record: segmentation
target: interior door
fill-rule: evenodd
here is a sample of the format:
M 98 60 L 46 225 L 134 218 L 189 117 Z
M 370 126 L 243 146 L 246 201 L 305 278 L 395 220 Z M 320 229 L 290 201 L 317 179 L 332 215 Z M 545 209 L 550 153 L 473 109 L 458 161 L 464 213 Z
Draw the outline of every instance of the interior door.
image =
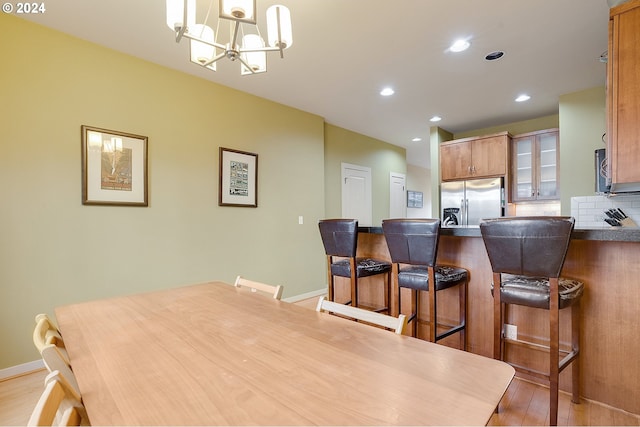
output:
M 342 217 L 357 219 L 360 226 L 372 226 L 372 201 L 371 178 L 371 168 L 344 163 L 342 163 Z
M 406 207 L 406 175 L 398 173 L 392 172 L 390 174 L 390 201 L 389 218 L 404 218 L 407 216 Z

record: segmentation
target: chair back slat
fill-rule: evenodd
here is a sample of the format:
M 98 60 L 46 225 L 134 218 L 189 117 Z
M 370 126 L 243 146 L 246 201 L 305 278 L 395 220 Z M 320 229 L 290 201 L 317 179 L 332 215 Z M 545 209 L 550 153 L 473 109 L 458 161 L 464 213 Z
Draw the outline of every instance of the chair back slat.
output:
M 319 312 L 324 311 L 337 314 L 393 330 L 397 334 L 402 334 L 403 330 L 407 323 L 406 316 L 402 314 L 397 317 L 386 315 L 372 311 L 359 308 L 348 305 L 342 304 L 327 300 L 325 296 L 319 298 L 316 310 Z
M 79 426 L 86 412 L 81 401 L 81 397 L 58 371 L 53 371 L 46 377 L 44 390 L 33 411 L 27 424 L 29 426 L 49 426 L 53 425 L 68 426 Z
M 279 285 L 271 285 L 243 278 L 239 275 L 236 279 L 234 286 L 239 287 L 246 287 L 250 288 L 253 292 L 258 291 L 264 292 L 270 294 L 275 300 L 280 300 L 283 292 L 283 286 Z

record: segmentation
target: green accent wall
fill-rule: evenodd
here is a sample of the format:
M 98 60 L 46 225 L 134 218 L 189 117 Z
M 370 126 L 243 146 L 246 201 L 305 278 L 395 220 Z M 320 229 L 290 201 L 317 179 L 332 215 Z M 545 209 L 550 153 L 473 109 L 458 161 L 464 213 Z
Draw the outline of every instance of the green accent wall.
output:
M 580 196 L 591 196 L 595 194 L 595 149 L 606 148 L 602 138 L 606 131 L 606 89 L 602 86 L 561 96 L 559 105 L 560 119 L 560 183 L 561 211 L 562 215 L 571 215 L 571 197 Z
M 325 215 L 324 118 L 281 105 L 132 57 L 5 14 L 0 14 L 1 79 L 0 174 L 2 203 L 0 207 L 0 338 L 4 350 L 0 354 L 0 369 L 39 359 L 31 338 L 37 312 L 53 314 L 56 306 L 104 297 L 149 291 L 212 280 L 233 281 L 238 274 L 260 281 L 284 285 L 284 297 L 315 291 L 326 286 L 324 254 L 316 223 Z M 148 136 L 149 207 L 83 206 L 81 202 L 81 124 Z M 218 150 L 220 146 L 258 153 L 258 208 L 218 207 Z M 298 225 L 298 216 L 303 216 L 304 224 Z

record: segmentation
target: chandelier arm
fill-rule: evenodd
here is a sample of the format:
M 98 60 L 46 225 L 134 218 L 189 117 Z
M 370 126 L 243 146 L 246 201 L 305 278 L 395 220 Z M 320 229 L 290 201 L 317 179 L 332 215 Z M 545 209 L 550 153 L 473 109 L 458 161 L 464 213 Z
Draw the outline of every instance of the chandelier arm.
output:
M 280 51 L 281 49 L 277 47 L 262 47 L 260 48 L 240 48 L 236 50 L 240 53 L 255 52 L 265 52 Z
M 225 50 L 226 49 L 226 45 L 221 44 L 214 41 L 214 42 L 200 38 L 200 37 L 190 34 L 187 32 L 188 33 L 184 33 L 184 37 L 193 40 L 215 47 L 219 49 Z
M 248 63 L 247 63 L 239 54 L 237 58 L 252 74 L 256 74 L 256 73 Z
M 200 65 L 206 67 L 218 61 L 226 56 L 226 54 L 225 52 L 221 52 L 223 53 L 219 54 L 210 60 Z
M 237 40 L 239 32 L 240 27 L 240 23 L 239 21 L 235 21 L 235 25 L 231 39 L 230 45 L 235 49 L 237 46 Z

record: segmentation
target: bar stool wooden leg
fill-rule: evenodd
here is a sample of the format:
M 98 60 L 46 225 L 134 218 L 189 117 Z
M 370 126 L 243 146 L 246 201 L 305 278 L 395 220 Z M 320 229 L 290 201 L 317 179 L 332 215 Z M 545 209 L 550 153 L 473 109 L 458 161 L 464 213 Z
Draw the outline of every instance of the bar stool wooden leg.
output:
M 493 278 L 494 288 L 493 292 L 494 310 L 493 316 L 494 322 L 494 326 L 493 330 L 494 334 L 493 340 L 493 357 L 498 360 L 502 360 L 502 354 L 501 350 L 502 346 L 502 325 L 503 321 L 502 316 L 502 305 L 500 295 L 500 288 L 501 278 L 499 273 L 494 273 Z
M 580 300 L 571 307 L 572 348 L 572 351 L 575 351 L 579 356 L 580 323 Z M 579 357 L 577 356 L 572 362 L 572 403 L 580 403 L 579 394 Z
M 355 262 L 355 258 L 351 258 L 350 260 L 351 276 L 350 280 L 351 290 L 351 306 L 358 307 L 358 294 L 357 271 L 357 267 Z
M 460 314 L 459 319 L 459 323 L 465 325 L 465 328 L 459 332 L 460 338 L 460 348 L 464 351 L 466 351 L 466 304 L 468 288 L 468 281 L 459 287 L 459 312 Z
M 411 289 L 411 312 L 416 314 L 413 319 L 412 328 L 412 337 L 416 337 L 417 335 L 418 314 L 419 306 L 419 302 L 418 302 L 420 295 L 418 291 Z
M 401 312 L 400 294 L 400 290 L 399 285 L 397 281 L 398 275 L 398 264 L 393 262 L 392 267 L 391 277 L 393 278 L 392 288 L 390 291 L 391 297 L 391 302 L 390 313 L 393 317 L 397 317 Z
M 550 292 L 550 302 L 549 309 L 550 319 L 549 323 L 550 327 L 550 366 L 549 376 L 550 388 L 550 425 L 557 425 L 558 405 L 559 369 L 559 303 L 558 278 L 549 278 Z
M 331 268 L 332 258 L 329 254 L 329 256 L 327 256 L 328 260 L 327 264 L 328 268 L 328 283 L 329 287 L 328 292 L 328 299 L 331 301 L 335 301 L 334 288 L 334 276 L 332 275 Z

